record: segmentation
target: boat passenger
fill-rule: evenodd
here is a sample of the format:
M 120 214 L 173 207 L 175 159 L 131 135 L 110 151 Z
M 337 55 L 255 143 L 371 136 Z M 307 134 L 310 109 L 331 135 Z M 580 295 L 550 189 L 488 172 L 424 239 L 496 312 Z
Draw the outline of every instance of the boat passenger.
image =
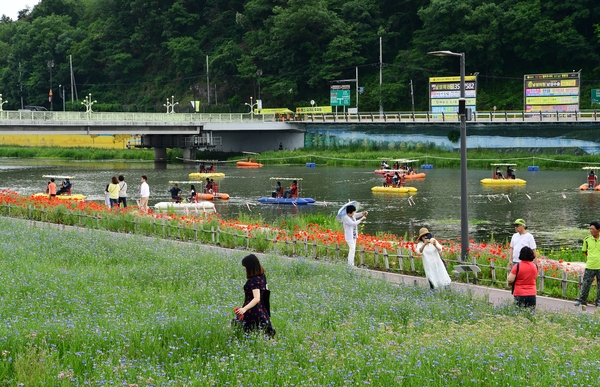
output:
M 384 187 L 391 187 L 392 185 L 392 176 L 390 174 L 386 174 L 384 183 L 383 184 Z
M 61 184 L 61 186 L 58 192 L 57 191 L 57 195 L 65 194 L 69 194 L 71 189 L 72 184 L 71 183 L 69 178 L 65 178 Z
M 384 169 L 390 169 L 389 165 L 386 160 L 383 160 L 381 164 L 381 168 Z
M 293 197 L 297 197 L 298 193 L 297 180 L 293 180 L 292 184 L 290 187 L 290 189 L 285 191 L 283 196 L 284 198 Z
M 171 201 L 175 203 L 181 203 L 182 199 L 182 192 L 180 188 L 179 189 L 178 184 L 174 184 L 172 188 L 168 191 L 171 193 Z
M 200 165 L 199 169 L 199 173 L 204 173 L 206 170 L 205 164 L 203 161 Z
M 210 169 L 209 167 L 208 172 L 213 173 L 215 172 L 215 169 L 214 164 L 211 164 Z
M 394 169 L 397 170 L 400 168 L 399 162 L 397 160 L 394 165 Z
M 55 179 L 53 178 L 51 178 L 49 183 L 48 186 L 49 199 L 56 197 L 56 188 Z
M 210 179 L 210 183 L 211 189 L 209 192 L 210 193 L 217 193 L 218 191 L 218 185 L 219 184 L 215 183 L 214 179 Z
M 597 176 L 593 170 L 592 169 L 588 175 L 588 187 L 589 189 L 593 189 L 597 186 L 598 182 Z
M 496 171 L 494 177 L 494 179 L 504 179 L 504 177 L 500 169 L 497 166 Z
M 191 185 L 190 188 L 190 196 L 188 200 L 190 202 L 197 202 L 197 193 L 194 185 Z
M 210 183 L 210 180 L 207 176 L 205 185 L 204 189 L 204 193 L 209 193 L 209 190 L 212 190 L 212 187 Z
M 408 173 L 412 175 L 413 174 L 415 174 L 414 168 L 411 166 L 409 166 L 408 169 Z
M 248 156 L 246 160 L 246 162 L 250 162 L 251 160 L 250 156 Z
M 512 168 L 511 170 L 511 166 L 507 166 L 506 177 L 508 179 L 516 179 L 516 177 Z
M 283 188 L 280 181 L 277 181 L 277 184 L 273 192 L 272 193 L 272 197 L 276 198 L 284 196 L 283 195 Z

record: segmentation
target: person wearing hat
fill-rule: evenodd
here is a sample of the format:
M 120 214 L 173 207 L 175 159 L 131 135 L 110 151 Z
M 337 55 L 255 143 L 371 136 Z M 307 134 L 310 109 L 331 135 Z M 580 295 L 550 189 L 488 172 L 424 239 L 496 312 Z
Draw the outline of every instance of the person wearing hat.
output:
M 346 209 L 346 216 L 343 216 L 342 220 L 344 232 L 345 239 L 348 244 L 349 248 L 348 257 L 348 265 L 354 266 L 355 251 L 356 247 L 356 243 L 358 236 L 358 230 L 357 226 L 366 219 L 367 211 L 357 213 L 355 205 L 347 205 L 345 211 Z
M 600 281 L 600 222 L 594 221 L 590 223 L 590 235 L 584 239 L 582 249 L 582 251 L 586 257 L 586 265 L 580 295 L 575 304 L 576 306 L 587 305 L 587 300 L 591 285 L 595 277 L 597 281 Z M 595 305 L 600 308 L 600 290 L 596 297 Z
M 426 277 L 430 283 L 430 287 L 433 289 L 450 285 L 451 281 L 450 277 L 447 272 L 445 264 L 440 255 L 442 250 L 442 246 L 434 237 L 427 228 L 424 227 L 419 230 L 419 235 L 417 239 L 418 243 L 415 251 L 421 256 Z
M 536 253 L 536 243 L 533 235 L 527 232 L 527 228 L 525 220 L 519 218 L 514 222 L 515 232 L 511 239 L 510 246 L 510 255 L 512 259 L 510 266 L 512 266 L 520 261 L 519 257 L 521 249 L 525 246 L 531 248 L 534 253 L 534 258 Z

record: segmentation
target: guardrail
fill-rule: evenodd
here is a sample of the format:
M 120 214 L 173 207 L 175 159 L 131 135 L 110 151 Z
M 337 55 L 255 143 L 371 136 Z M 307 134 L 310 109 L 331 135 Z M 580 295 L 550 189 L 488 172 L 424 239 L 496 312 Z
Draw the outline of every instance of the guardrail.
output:
M 79 124 L 86 122 L 93 122 L 99 124 L 110 124 L 115 122 L 136 124 L 171 125 L 190 125 L 208 123 L 226 123 L 275 122 L 308 122 L 317 124 L 348 123 L 445 123 L 456 124 L 459 120 L 457 113 L 405 112 L 367 112 L 355 114 L 341 113 L 280 115 L 276 114 L 222 113 L 177 113 L 173 114 L 161 113 L 92 112 L 94 113 L 51 111 L 36 111 L 20 110 L 18 111 L 0 111 L 0 124 L 13 124 L 17 121 L 22 124 L 40 124 L 57 122 Z M 599 111 L 591 110 L 570 112 L 536 112 L 514 111 L 473 112 L 471 122 L 488 123 L 517 123 L 562 122 L 568 123 L 579 122 L 599 122 Z

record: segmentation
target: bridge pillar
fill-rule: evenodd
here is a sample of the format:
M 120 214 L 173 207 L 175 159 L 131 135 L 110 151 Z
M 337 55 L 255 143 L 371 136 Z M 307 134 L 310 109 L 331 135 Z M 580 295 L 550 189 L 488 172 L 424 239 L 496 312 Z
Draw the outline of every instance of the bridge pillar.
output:
M 196 149 L 194 148 L 183 148 L 183 161 L 184 165 L 194 165 L 196 160 Z
M 167 148 L 165 147 L 154 147 L 154 159 L 155 169 L 166 169 L 167 163 L 167 157 L 166 159 L 167 152 Z

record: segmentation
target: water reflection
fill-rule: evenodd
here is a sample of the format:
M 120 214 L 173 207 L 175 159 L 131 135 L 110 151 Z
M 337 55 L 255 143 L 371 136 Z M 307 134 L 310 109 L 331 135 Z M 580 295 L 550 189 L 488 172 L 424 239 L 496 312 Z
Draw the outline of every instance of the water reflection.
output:
M 358 200 L 360 208 L 369 210 L 370 214 L 364 229 L 367 233 L 391 233 L 412 237 L 421 226 L 432 227 L 440 238 L 458 238 L 460 234 L 460 170 L 427 169 L 427 179 L 406 182 L 419 190 L 415 195 L 401 194 L 371 193 L 371 187 L 382 184 L 382 177 L 373 173 L 374 168 L 323 167 L 307 168 L 303 166 L 283 167 L 266 167 L 259 169 L 240 169 L 225 166 L 218 169 L 227 175 L 220 183 L 221 191 L 231 195 L 230 201 L 215 201 L 217 211 L 224 216 L 236 218 L 241 215 L 259 217 L 270 223 L 287 215 L 304 214 L 324 214 L 334 216 L 338 208 L 349 199 Z M 596 209 L 600 203 L 600 192 L 580 191 L 576 188 L 586 180 L 586 174 L 576 171 L 549 171 L 527 172 L 525 166 L 520 166 L 517 176 L 528 181 L 526 186 L 482 186 L 478 180 L 489 177 L 489 170 L 468 170 L 468 179 L 470 236 L 476 241 L 507 240 L 514 231 L 511 223 L 517 218 L 524 218 L 541 246 L 575 245 L 591 220 L 596 220 Z M 153 162 L 86 162 L 2 159 L 0 163 L 0 186 L 27 195 L 45 190 L 46 180 L 40 177 L 44 174 L 73 175 L 74 192 L 87 195 L 90 200 L 104 200 L 104 188 L 113 175 L 123 174 L 129 186 L 129 196 L 134 199 L 139 196 L 139 180 L 141 175 L 147 175 L 151 191 L 150 204 L 169 200 L 169 180 L 189 180 L 188 173 L 195 171 L 181 165 L 165 165 L 166 169 L 156 169 Z M 273 205 L 259 204 L 256 199 L 271 194 L 274 183 L 270 176 L 303 178 L 300 184 L 301 196 L 313 197 L 318 202 L 309 206 Z M 189 183 L 181 186 L 187 195 Z

